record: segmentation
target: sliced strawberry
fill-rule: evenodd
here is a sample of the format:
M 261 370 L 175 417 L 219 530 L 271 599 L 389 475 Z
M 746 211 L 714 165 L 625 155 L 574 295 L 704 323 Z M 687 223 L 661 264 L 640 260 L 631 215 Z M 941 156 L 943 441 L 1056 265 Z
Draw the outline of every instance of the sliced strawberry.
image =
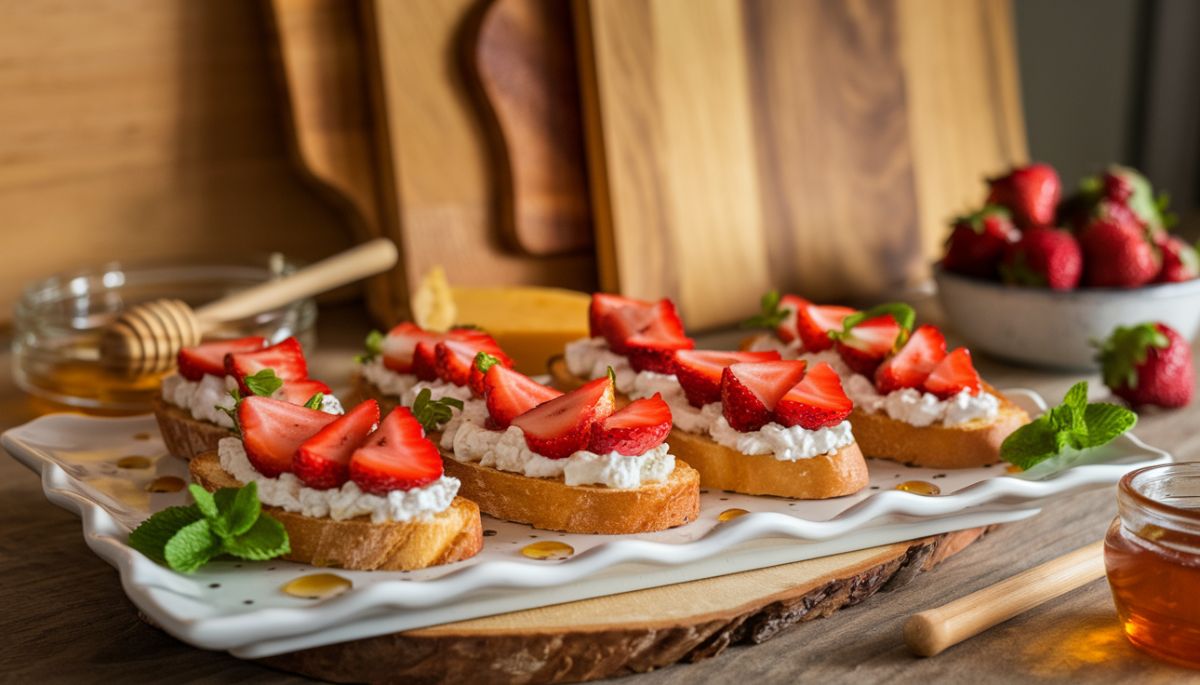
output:
M 669 300 L 663 299 L 653 305 L 650 318 L 641 330 L 625 337 L 621 342 L 621 347 L 629 358 L 630 364 L 636 371 L 649 371 L 667 374 L 674 373 L 673 363 L 675 351 L 694 348 L 694 342 L 684 334 L 684 330 L 673 303 Z
M 895 348 L 903 333 L 903 329 L 891 314 L 885 314 L 859 322 L 853 326 L 850 331 L 842 334 L 836 341 L 836 350 L 849 367 L 858 373 L 871 377 L 882 362 Z
M 805 301 L 803 305 L 797 305 L 795 323 L 796 329 L 806 351 L 811 352 L 817 352 L 832 348 L 833 342 L 828 335 L 829 331 L 841 330 L 845 318 L 857 312 L 853 308 L 830 305 L 816 305 Z
M 441 456 L 436 446 L 425 437 L 423 428 L 407 407 L 398 407 L 385 417 L 375 432 L 370 434 L 362 445 L 353 451 L 349 464 L 349 478 L 364 492 L 383 496 L 393 490 L 407 490 L 422 487 L 442 477 L 444 471 Z
M 807 371 L 803 379 L 789 390 L 779 401 L 774 410 L 774 420 L 785 426 L 798 426 L 810 430 L 837 425 L 846 419 L 854 406 L 845 393 L 838 375 L 828 363 L 820 362 Z
M 653 397 L 636 400 L 602 420 L 593 423 L 588 449 L 597 454 L 617 453 L 628 456 L 640 455 L 662 444 L 672 427 L 671 409 L 657 392 Z
M 876 389 L 882 394 L 905 388 L 919 388 L 934 367 L 946 356 L 946 343 L 943 334 L 934 326 L 926 324 L 918 327 L 899 351 L 881 364 L 875 374 Z
M 664 299 L 657 302 L 631 305 L 613 310 L 602 323 L 605 338 L 613 352 L 624 355 L 629 354 L 631 345 L 640 348 L 643 353 L 661 362 L 665 356 L 657 353 L 674 345 L 674 349 L 690 349 L 690 341 L 684 333 L 684 329 L 673 302 Z
M 548 458 L 557 459 L 568 457 L 575 452 L 586 448 L 590 438 L 592 426 L 595 422 L 606 418 L 613 413 L 615 401 L 613 384 L 610 378 L 605 377 L 592 381 L 569 393 L 545 402 L 514 418 L 510 423 L 523 429 L 527 446 L 536 453 Z
M 697 407 L 720 401 L 721 379 L 724 368 L 736 363 L 780 360 L 778 351 L 742 352 L 698 350 L 680 350 L 675 353 L 674 368 L 675 374 L 690 404 Z
M 924 382 L 924 390 L 933 394 L 942 399 L 946 399 L 958 394 L 963 390 L 969 390 L 971 394 L 978 395 L 981 390 L 981 379 L 972 362 L 970 352 L 965 348 L 958 348 L 949 353 L 931 372 Z
M 236 339 L 212 341 L 195 346 L 181 349 L 177 356 L 178 373 L 188 380 L 201 381 L 204 375 L 226 376 L 224 361 L 226 354 L 248 352 L 261 349 L 266 345 L 266 340 L 258 335 Z
M 267 368 L 272 369 L 277 377 L 286 382 L 308 378 L 308 370 L 302 347 L 296 338 L 290 337 L 274 345 L 254 351 L 229 353 L 225 357 L 224 362 L 226 373 L 237 378 L 243 394 L 251 394 L 244 382 L 245 378 Z
M 420 341 L 414 346 L 413 358 L 409 373 L 416 375 L 420 380 L 429 381 L 437 380 L 436 359 L 436 344 L 441 341 L 439 337 Z
M 412 373 L 413 369 L 415 351 L 418 344 L 422 342 L 439 339 L 440 334 L 424 330 L 412 322 L 405 322 L 394 327 L 388 332 L 381 345 L 383 363 L 386 368 L 397 373 Z
M 782 320 L 775 328 L 776 336 L 785 343 L 789 343 L 797 339 L 800 335 L 797 329 L 797 315 L 800 310 L 811 303 L 807 300 L 799 296 L 787 294 L 779 297 L 776 316 L 783 316 Z
M 285 381 L 280 389 L 273 397 L 294 404 L 303 405 L 316 394 L 330 395 L 331 391 L 327 385 L 317 380 L 311 379 Z
M 560 391 L 541 384 L 521 373 L 496 363 L 488 369 L 483 379 L 484 396 L 491 426 L 498 429 L 506 429 L 512 420 L 539 405 L 562 395 Z
M 480 352 L 484 352 L 497 359 L 500 364 L 511 367 L 514 362 L 501 349 L 492 336 L 480 331 L 465 331 L 454 339 L 449 338 L 435 345 L 435 369 L 440 379 L 461 386 L 468 385 L 475 358 Z M 481 386 L 478 391 L 483 391 Z
M 773 411 L 778 401 L 802 379 L 806 363 L 802 360 L 779 360 L 775 361 L 737 363 L 725 368 L 722 375 L 721 398 L 725 418 L 734 429 L 743 432 L 758 430 L 771 420 Z
M 309 487 L 323 489 L 339 487 L 349 479 L 349 464 L 352 453 L 365 442 L 379 421 L 380 413 L 378 404 L 373 398 L 361 403 L 323 428 L 300 444 L 292 459 L 292 472 Z
M 247 457 L 256 470 L 268 477 L 275 477 L 291 470 L 293 457 L 301 444 L 327 425 L 338 419 L 338 416 L 271 398 L 250 395 L 238 404 L 238 421 Z
M 649 311 L 653 303 L 609 293 L 593 293 L 589 307 L 589 329 L 591 337 L 603 337 L 608 338 L 608 319 L 618 311 L 624 309 Z

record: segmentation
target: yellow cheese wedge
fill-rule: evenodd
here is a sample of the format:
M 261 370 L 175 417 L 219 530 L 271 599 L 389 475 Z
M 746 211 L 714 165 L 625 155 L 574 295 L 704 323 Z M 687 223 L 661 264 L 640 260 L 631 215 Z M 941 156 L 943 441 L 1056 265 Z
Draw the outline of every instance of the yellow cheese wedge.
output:
M 566 343 L 588 335 L 588 310 L 591 295 L 582 292 L 553 288 L 525 286 L 499 287 L 466 287 L 452 286 L 450 290 L 454 305 L 456 325 L 476 325 L 492 334 L 500 345 L 515 361 L 517 370 L 530 375 L 546 373 L 547 361 L 552 356 L 561 354 Z

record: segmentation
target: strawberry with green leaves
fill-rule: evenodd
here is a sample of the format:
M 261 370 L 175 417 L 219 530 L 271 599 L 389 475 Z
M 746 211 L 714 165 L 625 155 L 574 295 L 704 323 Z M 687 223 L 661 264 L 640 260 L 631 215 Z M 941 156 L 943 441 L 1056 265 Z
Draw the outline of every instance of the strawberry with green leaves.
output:
M 1196 247 L 1176 236 L 1164 236 L 1158 243 L 1162 256 L 1162 266 L 1154 279 L 1155 283 L 1167 283 L 1188 281 L 1200 277 L 1200 259 Z
M 841 330 L 830 331 L 829 335 L 842 359 L 853 371 L 871 378 L 884 359 L 893 353 L 906 341 L 915 321 L 915 313 L 909 305 L 902 303 L 888 303 L 845 317 Z
M 1007 247 L 1000 269 L 1002 280 L 1008 284 L 1038 287 L 1046 287 L 1056 290 L 1071 290 L 1078 286 L 1083 272 L 1083 254 L 1078 241 L 1074 235 L 1064 230 L 1046 227 L 1025 231 L 1018 241 Z
M 1020 238 L 1021 233 L 1012 222 L 1009 210 L 999 205 L 987 205 L 980 211 L 956 219 L 945 245 L 945 252 L 941 264 L 946 270 L 974 277 L 992 279 L 997 276 L 998 268 L 1007 248 Z
M 1100 346 L 1098 358 L 1101 364 L 1105 383 L 1113 393 L 1136 408 L 1149 405 L 1171 408 L 1186 406 L 1191 401 L 1195 384 L 1191 350 L 1188 343 L 1178 332 L 1162 323 L 1144 323 L 1135 326 L 1119 327 Z
M 1016 225 L 1024 230 L 1053 224 L 1061 192 L 1061 182 L 1057 172 L 1052 166 L 1044 163 L 1035 163 L 1012 169 L 1008 174 L 988 180 L 989 186 L 988 204 L 1003 206 L 1009 210 Z
M 1090 287 L 1131 288 L 1142 286 L 1152 281 L 1161 269 L 1161 256 L 1141 225 L 1096 218 L 1089 222 L 1080 232 L 1078 237 L 1084 258 L 1084 283 Z

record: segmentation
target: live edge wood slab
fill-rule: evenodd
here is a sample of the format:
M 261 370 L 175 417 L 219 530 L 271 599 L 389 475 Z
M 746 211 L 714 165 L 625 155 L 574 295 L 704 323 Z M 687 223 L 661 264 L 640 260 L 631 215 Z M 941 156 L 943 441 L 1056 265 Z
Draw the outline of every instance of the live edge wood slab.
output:
M 842 608 L 867 600 L 878 591 L 898 588 L 980 538 L 987 529 L 977 528 L 856 552 L 697 581 L 438 626 L 321 647 L 261 660 L 270 666 L 336 682 L 401 683 L 555 683 L 578 682 L 656 669 L 678 662 L 696 662 L 719 655 L 732 645 L 762 643 L 801 622 L 830 615 Z

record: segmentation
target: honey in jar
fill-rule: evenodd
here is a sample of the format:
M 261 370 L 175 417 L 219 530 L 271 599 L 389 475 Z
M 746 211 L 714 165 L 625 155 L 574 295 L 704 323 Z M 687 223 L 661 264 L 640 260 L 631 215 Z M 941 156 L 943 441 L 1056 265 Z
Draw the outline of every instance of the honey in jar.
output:
M 1124 477 L 1118 488 L 1119 515 L 1110 526 L 1105 539 L 1105 561 L 1108 580 L 1125 634 L 1132 644 L 1151 655 L 1181 665 L 1200 669 L 1200 463 L 1181 463 L 1149 467 L 1132 472 Z

